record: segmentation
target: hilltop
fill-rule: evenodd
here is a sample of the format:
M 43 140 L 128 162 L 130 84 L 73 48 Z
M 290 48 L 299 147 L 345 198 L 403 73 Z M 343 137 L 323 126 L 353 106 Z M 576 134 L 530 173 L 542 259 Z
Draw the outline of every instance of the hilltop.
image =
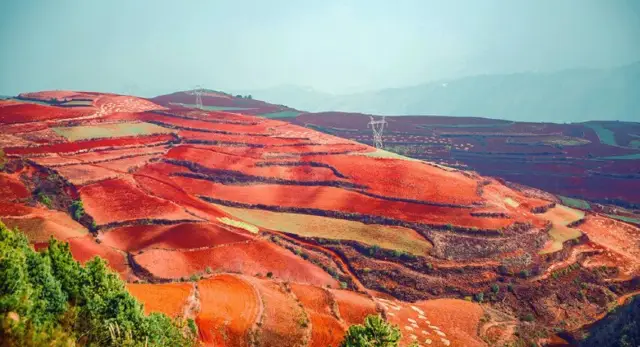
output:
M 604 316 L 611 309 L 639 290 L 640 253 L 638 228 L 596 212 L 563 205 L 553 194 L 429 161 L 413 159 L 289 122 L 303 117 L 298 110 L 212 91 L 202 93 L 205 110 L 192 109 L 193 92 L 180 92 L 151 99 L 102 93 L 57 91 L 21 94 L 20 98 L 0 101 L 0 147 L 2 151 L 0 221 L 24 231 L 36 249 L 43 248 L 50 236 L 70 243 L 73 256 L 83 262 L 98 254 L 127 281 L 130 292 L 145 304 L 145 310 L 196 319 L 202 341 L 211 345 L 336 346 L 349 325 L 363 322 L 365 315 L 378 313 L 402 329 L 404 346 L 415 340 L 422 346 L 483 346 L 518 340 L 544 341 L 560 331 L 574 332 Z

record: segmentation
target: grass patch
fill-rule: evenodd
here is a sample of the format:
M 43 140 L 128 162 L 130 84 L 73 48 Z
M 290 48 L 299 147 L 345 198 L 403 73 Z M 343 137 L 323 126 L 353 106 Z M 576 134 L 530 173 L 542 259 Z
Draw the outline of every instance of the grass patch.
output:
M 301 113 L 297 111 L 279 111 L 281 112 L 277 112 L 262 114 L 259 115 L 266 118 L 276 119 L 283 118 L 294 118 L 296 117 Z
M 221 217 L 223 218 L 218 218 L 216 219 L 224 224 L 235 227 L 240 228 L 255 234 L 259 232 L 259 227 L 258 229 L 255 225 L 249 224 L 244 222 L 231 219 L 226 217 Z
M 585 126 L 589 127 L 595 131 L 601 143 L 612 146 L 618 146 L 615 140 L 615 136 L 614 132 L 606 128 L 598 123 L 585 123 Z
M 514 208 L 517 208 L 520 204 L 516 201 L 511 198 L 508 197 L 504 199 L 504 202 L 508 205 Z
M 591 206 L 590 205 L 587 201 L 580 199 L 572 198 L 563 196 L 559 196 L 559 197 L 564 205 L 575 208 L 585 210 L 591 210 Z
M 561 250 L 563 243 L 569 240 L 576 239 L 582 236 L 582 232 L 578 229 L 566 227 L 569 224 L 585 217 L 585 212 L 562 205 L 555 205 L 557 206 L 544 213 L 541 216 L 553 223 L 549 235 L 553 241 L 541 250 L 540 254 L 546 254 L 555 252 Z
M 369 225 L 358 222 L 319 216 L 290 213 L 284 213 L 253 209 L 246 209 L 215 205 L 215 206 L 236 217 L 263 228 L 285 232 L 307 237 L 316 237 L 329 239 L 357 241 L 369 245 L 377 245 L 383 248 L 402 251 L 419 256 L 425 256 L 433 245 L 413 230 L 408 228 L 373 224 Z
M 137 122 L 135 123 L 126 123 L 110 124 L 83 126 L 67 127 L 62 127 L 52 128 L 57 134 L 64 137 L 70 141 L 74 141 L 92 139 L 121 137 L 145 135 L 170 133 L 174 131 L 154 124 L 142 122 Z

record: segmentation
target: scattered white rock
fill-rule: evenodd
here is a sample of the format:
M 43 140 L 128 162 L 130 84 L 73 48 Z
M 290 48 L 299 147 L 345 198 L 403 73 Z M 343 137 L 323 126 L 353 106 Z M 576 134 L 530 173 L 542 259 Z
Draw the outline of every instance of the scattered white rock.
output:
M 443 337 L 447 335 L 446 334 L 440 331 L 435 331 L 436 333 L 437 334 Z
M 413 328 L 410 326 L 405 326 L 405 329 L 409 331 L 413 331 Z
M 426 344 L 430 345 L 432 342 L 432 340 L 430 339 L 426 339 L 425 341 L 425 345 Z
M 408 318 L 407 320 L 412 323 L 416 323 L 416 320 L 412 319 L 413 318 Z
M 450 341 L 446 339 L 442 338 L 441 339 L 442 343 L 446 346 L 449 346 L 450 345 Z

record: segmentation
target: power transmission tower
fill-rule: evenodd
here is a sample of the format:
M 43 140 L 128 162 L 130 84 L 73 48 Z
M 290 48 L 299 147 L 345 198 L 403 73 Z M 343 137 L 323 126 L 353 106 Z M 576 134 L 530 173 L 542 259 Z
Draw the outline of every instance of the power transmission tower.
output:
M 385 115 L 384 117 L 383 115 L 381 120 L 375 120 L 373 116 L 370 116 L 371 121 L 369 122 L 367 126 L 371 126 L 373 133 L 374 146 L 377 148 L 381 149 L 383 148 L 382 133 L 383 135 L 384 126 L 388 124 L 385 119 Z
M 195 101 L 196 108 L 201 109 L 203 109 L 202 97 L 203 89 L 199 84 L 194 90 L 194 94 L 196 95 L 196 103 Z

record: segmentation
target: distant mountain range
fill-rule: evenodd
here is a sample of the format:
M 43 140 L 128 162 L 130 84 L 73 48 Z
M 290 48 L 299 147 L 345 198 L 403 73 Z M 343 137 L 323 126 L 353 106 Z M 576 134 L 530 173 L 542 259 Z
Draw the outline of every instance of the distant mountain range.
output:
M 487 117 L 521 121 L 578 122 L 592 120 L 608 120 L 637 121 L 640 117 L 640 61 L 633 64 L 609 69 L 576 69 L 545 73 L 532 72 L 497 75 L 482 75 L 428 83 L 416 86 L 390 89 L 344 95 L 333 95 L 302 87 L 288 86 L 244 92 L 262 100 L 286 105 L 311 112 L 330 111 L 358 112 L 385 115 L 434 115 Z

